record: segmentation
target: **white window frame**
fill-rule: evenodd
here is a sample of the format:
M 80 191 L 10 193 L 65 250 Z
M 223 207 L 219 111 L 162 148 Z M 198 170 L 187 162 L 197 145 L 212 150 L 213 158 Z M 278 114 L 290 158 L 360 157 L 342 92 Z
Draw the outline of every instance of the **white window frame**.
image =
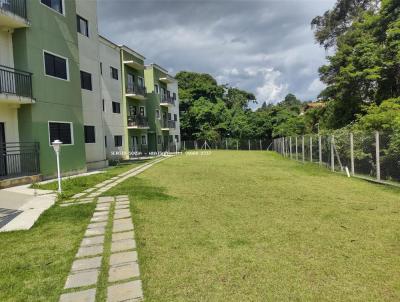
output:
M 138 80 L 137 84 L 138 82 L 138 87 L 140 82 L 139 79 L 142 79 L 143 85 L 142 87 L 145 87 L 145 83 L 144 78 L 145 77 L 137 76 Z
M 161 119 L 161 116 L 160 109 L 156 109 L 156 117 L 157 119 Z
M 139 106 L 139 112 L 138 112 L 140 116 L 141 107 L 142 109 L 143 107 L 143 113 L 144 113 L 143 117 L 144 117 L 148 116 L 146 114 L 146 107 L 144 106 Z
M 52 123 L 61 123 L 70 124 L 71 134 L 71 144 L 64 144 L 63 142 L 62 146 L 73 146 L 74 144 L 74 133 L 73 124 L 72 122 L 64 121 L 48 121 L 48 136 L 49 146 L 52 147 L 52 145 L 50 141 L 50 129 L 49 124 Z
M 61 0 L 62 4 L 62 13 L 61 13 L 57 11 L 51 7 L 48 6 L 41 2 L 43 1 L 39 0 L 38 0 L 41 5 L 42 5 L 53 12 L 54 12 L 62 16 L 66 17 L 65 0 Z
M 160 88 L 158 84 L 155 84 L 154 87 L 155 94 L 159 94 L 160 92 Z M 157 86 L 157 90 L 156 88 Z
M 87 26 L 86 31 L 87 29 L 87 35 L 84 34 L 78 31 L 77 32 L 81 35 L 85 37 L 90 39 L 90 34 L 89 23 L 88 19 L 85 18 L 78 14 L 77 15 L 77 22 L 79 18 L 80 19 L 83 19 L 81 20 L 86 21 Z
M 43 49 L 42 52 L 43 68 L 43 72 L 45 76 L 55 79 L 69 82 L 70 80 L 69 60 L 68 58 L 52 52 L 45 49 Z M 67 75 L 67 79 L 65 79 L 46 74 L 45 56 L 45 53 L 47 53 L 51 55 L 56 56 L 58 57 L 66 60 L 66 67 Z

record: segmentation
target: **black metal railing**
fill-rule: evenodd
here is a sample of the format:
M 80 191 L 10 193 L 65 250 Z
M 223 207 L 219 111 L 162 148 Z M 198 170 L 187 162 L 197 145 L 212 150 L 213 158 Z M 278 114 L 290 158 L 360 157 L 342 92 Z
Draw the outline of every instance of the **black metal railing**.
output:
M 126 88 L 126 93 L 128 94 L 132 94 L 145 96 L 147 91 L 146 92 L 146 87 L 144 87 L 134 84 L 136 85 L 128 85 Z
M 32 98 L 32 74 L 28 72 L 23 71 L 12 68 L 6 66 L 0 65 L 0 93 L 11 94 L 24 97 Z
M 175 103 L 175 99 L 173 97 L 166 95 L 161 95 L 161 98 L 160 103 L 163 104 L 169 104 L 174 105 Z
M 161 128 L 167 129 L 165 128 L 171 129 L 175 129 L 176 127 L 176 122 L 172 120 L 165 120 L 165 119 L 161 121 Z
M 147 117 L 139 115 L 134 115 L 136 116 L 128 116 L 128 126 L 130 127 L 134 127 L 145 128 L 149 126 L 148 119 Z
M 24 176 L 35 175 L 40 173 L 39 152 L 39 143 L 30 143 L 17 142 L 13 143 L 0 143 L 0 179 L 12 178 Z
M 0 9 L 3 10 L 10 12 L 23 18 L 26 19 L 27 17 L 26 0 L 0 0 Z

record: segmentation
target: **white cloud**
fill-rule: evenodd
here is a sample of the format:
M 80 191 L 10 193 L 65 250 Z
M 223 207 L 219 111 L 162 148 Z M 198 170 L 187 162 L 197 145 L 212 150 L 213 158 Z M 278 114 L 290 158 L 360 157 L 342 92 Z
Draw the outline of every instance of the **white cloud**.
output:
M 320 78 L 317 78 L 312 81 L 307 90 L 312 94 L 319 94 L 324 88 L 325 90 L 326 85 L 322 83 L 319 79 Z
M 265 101 L 268 103 L 276 103 L 282 100 L 288 93 L 288 89 L 289 85 L 286 83 L 282 82 L 282 74 L 280 71 L 269 68 L 264 68 L 259 70 L 259 72 L 263 77 L 263 81 L 262 85 L 256 88 L 256 96 L 259 102 L 260 103 Z

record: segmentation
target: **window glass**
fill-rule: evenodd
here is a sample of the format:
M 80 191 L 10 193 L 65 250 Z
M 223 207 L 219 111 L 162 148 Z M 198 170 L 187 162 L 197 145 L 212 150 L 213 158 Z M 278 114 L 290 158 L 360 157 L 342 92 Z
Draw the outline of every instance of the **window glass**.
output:
M 89 37 L 88 21 L 87 20 L 83 18 L 78 15 L 77 16 L 77 31 L 83 35 Z
M 47 75 L 59 78 L 66 80 L 68 79 L 67 70 L 67 60 L 63 58 L 54 55 L 46 52 L 44 52 L 44 57 L 45 71 L 46 75 Z
M 45 5 L 62 14 L 63 14 L 63 11 L 62 0 L 41 0 L 41 3 Z
M 114 136 L 114 143 L 115 147 L 121 147 L 122 145 L 122 136 L 116 135 L 118 136 Z
M 120 103 L 116 102 L 112 102 L 112 105 L 113 113 L 120 113 Z
M 85 143 L 95 143 L 95 127 L 93 126 L 84 126 L 84 129 Z
M 160 119 L 160 110 L 158 109 L 156 109 L 156 118 L 159 119 Z
M 147 145 L 147 137 L 144 135 L 142 135 L 141 138 L 141 144 L 143 145 Z
M 59 140 L 64 144 L 72 144 L 72 134 L 71 125 L 70 123 L 54 122 L 49 122 L 49 140 L 50 146 L 55 140 Z
M 92 81 L 91 74 L 83 71 L 80 71 L 81 77 L 81 88 L 84 89 L 88 90 L 92 90 Z
M 118 69 L 114 68 L 115 67 L 110 67 L 111 71 L 111 77 L 114 79 L 118 80 Z

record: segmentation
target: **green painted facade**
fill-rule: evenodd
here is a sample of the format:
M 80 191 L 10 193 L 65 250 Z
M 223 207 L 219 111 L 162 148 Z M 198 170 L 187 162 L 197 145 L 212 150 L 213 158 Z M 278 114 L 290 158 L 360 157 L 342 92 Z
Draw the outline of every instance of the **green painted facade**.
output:
M 29 142 L 40 142 L 40 163 L 42 175 L 47 176 L 55 175 L 56 167 L 55 155 L 49 141 L 48 121 L 71 122 L 73 125 L 73 144 L 62 146 L 61 153 L 61 165 L 63 173 L 71 173 L 86 170 L 81 90 L 80 81 L 79 58 L 76 21 L 76 8 L 75 1 L 64 1 L 64 16 L 42 4 L 39 0 L 27 2 L 28 19 L 32 25 L 28 28 L 15 30 L 13 37 L 13 43 L 15 68 L 21 69 L 33 73 L 32 81 L 33 93 L 36 103 L 29 105 L 22 105 L 18 114 L 20 141 Z M 45 50 L 68 59 L 69 79 L 68 81 L 50 77 L 45 75 L 44 68 L 43 50 Z
M 162 121 L 165 114 L 168 118 L 168 107 L 164 106 L 160 106 L 161 94 L 155 92 L 155 85 L 159 85 L 159 89 L 163 88 L 167 91 L 167 85 L 159 80 L 161 78 L 167 77 L 167 74 L 154 66 L 155 65 L 146 66 L 145 73 L 145 80 L 147 91 L 147 106 L 149 114 L 150 127 L 149 136 L 149 146 L 150 150 L 165 151 L 165 145 L 169 138 L 169 129 L 165 130 L 162 130 Z M 160 110 L 160 119 L 156 119 L 156 110 Z M 161 136 L 161 145 L 159 140 L 158 136 Z

